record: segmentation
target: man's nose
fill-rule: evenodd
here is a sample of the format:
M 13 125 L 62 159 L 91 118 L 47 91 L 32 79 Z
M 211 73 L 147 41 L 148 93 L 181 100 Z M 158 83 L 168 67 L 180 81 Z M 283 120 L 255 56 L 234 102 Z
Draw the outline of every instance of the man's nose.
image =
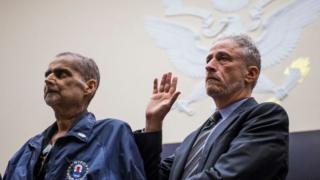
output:
M 216 71 L 217 67 L 217 62 L 213 59 L 211 59 L 206 65 L 205 67 L 206 71 Z
M 53 84 L 56 80 L 56 78 L 54 74 L 52 73 L 48 75 L 45 79 L 45 84 Z

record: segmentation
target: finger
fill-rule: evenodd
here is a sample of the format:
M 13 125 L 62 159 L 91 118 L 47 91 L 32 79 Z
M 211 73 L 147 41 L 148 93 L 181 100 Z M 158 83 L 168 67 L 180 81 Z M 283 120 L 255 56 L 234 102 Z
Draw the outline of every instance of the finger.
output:
M 153 94 L 157 94 L 158 92 L 158 80 L 159 79 L 155 78 L 153 84 Z
M 169 92 L 171 94 L 173 94 L 176 90 L 178 78 L 176 77 L 174 77 L 172 81 L 171 86 Z
M 163 92 L 165 87 L 165 83 L 167 75 L 166 73 L 164 74 L 163 74 L 160 85 L 159 90 L 161 92 Z
M 169 90 L 171 86 L 171 80 L 172 74 L 170 71 L 167 75 L 165 82 L 164 90 L 165 92 L 169 92 Z
M 172 106 L 177 99 L 178 97 L 181 93 L 182 92 L 175 92 L 170 100 L 170 106 Z

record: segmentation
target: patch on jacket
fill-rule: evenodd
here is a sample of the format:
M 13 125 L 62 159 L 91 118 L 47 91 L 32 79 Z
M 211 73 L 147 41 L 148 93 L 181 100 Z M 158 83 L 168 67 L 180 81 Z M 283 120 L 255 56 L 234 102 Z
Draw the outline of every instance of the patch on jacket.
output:
M 89 168 L 87 164 L 85 162 L 81 161 L 73 161 L 69 166 L 67 172 L 67 176 L 68 180 L 83 180 L 86 175 L 88 172 Z

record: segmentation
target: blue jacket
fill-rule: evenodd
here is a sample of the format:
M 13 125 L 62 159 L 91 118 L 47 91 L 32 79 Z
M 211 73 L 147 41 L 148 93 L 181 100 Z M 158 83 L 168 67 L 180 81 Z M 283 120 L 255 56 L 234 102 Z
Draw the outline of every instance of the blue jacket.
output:
M 145 179 L 143 162 L 136 145 L 130 127 L 125 123 L 121 121 L 113 119 L 108 119 L 100 121 L 96 121 L 94 115 L 90 113 L 85 113 L 69 131 L 65 136 L 57 140 L 54 146 L 51 150 L 46 170 L 45 179 L 56 180 L 62 180 L 66 179 L 77 180 L 83 179 L 92 180 L 141 180 Z M 4 180 L 29 180 L 33 179 L 35 165 L 40 155 L 43 141 L 50 129 L 57 127 L 56 122 L 42 133 L 28 140 L 23 146 L 12 158 L 9 162 L 4 175 Z

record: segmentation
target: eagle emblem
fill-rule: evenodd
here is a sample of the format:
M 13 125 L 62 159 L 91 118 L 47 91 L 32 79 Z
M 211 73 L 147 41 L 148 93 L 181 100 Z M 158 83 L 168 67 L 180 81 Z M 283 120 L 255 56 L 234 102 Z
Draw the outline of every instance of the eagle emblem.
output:
M 189 105 L 207 97 L 205 89 L 205 59 L 211 45 L 205 42 L 212 42 L 214 38 L 220 35 L 243 33 L 251 35 L 254 39 L 261 54 L 262 60 L 262 70 L 257 84 L 253 92 L 265 94 L 271 96 L 264 101 L 273 101 L 279 103 L 287 97 L 289 92 L 300 83 L 308 74 L 310 70 L 308 57 L 298 57 L 291 61 L 291 65 L 286 68 L 281 78 L 281 82 L 275 82 L 266 76 L 265 71 L 270 68 L 282 62 L 286 59 L 297 45 L 300 37 L 305 27 L 313 22 L 318 18 L 320 11 L 320 5 L 319 0 L 292 0 L 284 4 L 278 9 L 266 12 L 266 8 L 274 3 L 274 0 L 260 0 L 254 1 L 254 6 L 250 9 L 248 8 L 249 0 L 211 0 L 213 11 L 201 8 L 186 5 L 182 0 L 163 0 L 165 7 L 165 19 L 154 17 L 146 17 L 144 25 L 145 30 L 154 41 L 157 46 L 166 51 L 168 57 L 177 71 L 188 77 L 197 79 L 198 81 L 191 93 L 182 99 L 176 102 L 173 109 L 177 109 L 182 112 L 191 115 L 195 112 Z M 184 16 L 194 18 L 201 20 L 201 26 L 197 31 L 185 22 L 176 23 L 170 20 L 175 16 Z M 243 18 L 239 12 L 244 8 L 249 9 L 247 12 L 250 18 L 249 23 L 244 23 Z

